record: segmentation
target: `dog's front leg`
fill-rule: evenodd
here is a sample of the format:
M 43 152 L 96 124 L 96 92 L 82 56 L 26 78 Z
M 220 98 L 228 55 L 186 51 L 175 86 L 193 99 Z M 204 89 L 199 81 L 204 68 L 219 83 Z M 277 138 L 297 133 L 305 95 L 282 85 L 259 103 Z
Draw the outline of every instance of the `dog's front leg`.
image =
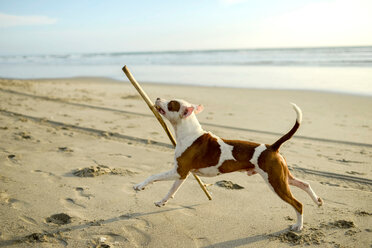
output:
M 170 198 L 174 198 L 174 196 L 177 192 L 180 187 L 186 179 L 177 179 L 174 183 L 167 195 L 160 201 L 155 203 L 156 206 L 160 207 L 165 205 Z
M 175 168 L 170 171 L 153 175 L 149 177 L 144 181 L 143 182 L 138 184 L 133 187 L 136 190 L 143 190 L 147 185 L 156 181 L 162 181 L 178 179 L 179 177 Z

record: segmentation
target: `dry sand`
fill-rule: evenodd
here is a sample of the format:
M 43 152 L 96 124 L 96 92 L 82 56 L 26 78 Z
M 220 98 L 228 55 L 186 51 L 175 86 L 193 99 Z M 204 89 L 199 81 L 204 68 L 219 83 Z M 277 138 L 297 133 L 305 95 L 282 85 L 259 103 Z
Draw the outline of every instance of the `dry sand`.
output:
M 250 140 L 262 143 L 272 143 L 292 127 L 296 115 L 288 102 L 294 102 L 303 109 L 304 121 L 296 136 L 281 148 L 294 175 L 310 182 L 315 191 L 324 201 L 324 206 L 318 209 L 304 192 L 294 188 L 293 193 L 304 205 L 304 231 L 297 233 L 288 231 L 288 227 L 295 222 L 295 214 L 292 208 L 273 194 L 259 175 L 249 177 L 242 173 L 234 173 L 212 178 L 203 178 L 214 198 L 209 201 L 191 176 L 174 198 L 163 208 L 156 208 L 153 203 L 161 199 L 169 190 L 172 182 L 159 182 L 140 192 L 135 192 L 131 187 L 152 174 L 172 168 L 173 150 L 162 129 L 130 84 L 99 78 L 77 78 L 52 80 L 0 80 L 0 247 L 233 247 L 286 247 L 290 245 L 322 247 L 370 247 L 372 243 L 372 110 L 372 97 L 366 97 L 316 92 L 235 89 L 143 84 L 144 88 L 151 97 L 182 98 L 190 102 L 204 104 L 206 110 L 198 116 L 204 128 L 224 138 Z

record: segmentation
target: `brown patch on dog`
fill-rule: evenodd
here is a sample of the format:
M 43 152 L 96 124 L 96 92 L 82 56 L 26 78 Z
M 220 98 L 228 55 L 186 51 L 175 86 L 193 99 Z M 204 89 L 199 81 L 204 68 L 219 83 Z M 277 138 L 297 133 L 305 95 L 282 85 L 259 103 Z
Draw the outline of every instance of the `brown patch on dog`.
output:
M 217 141 L 217 139 L 211 136 L 211 135 L 207 133 L 202 135 L 194 141 L 192 145 L 185 150 L 182 155 L 177 158 L 178 166 L 177 171 L 181 179 L 185 179 L 190 171 L 193 169 L 199 169 L 214 166 L 218 163 L 221 153 L 220 146 Z
M 177 101 L 172 100 L 172 102 L 171 100 L 168 104 L 168 110 L 174 112 L 178 112 L 180 108 L 180 103 Z
M 286 162 L 281 157 L 277 151 L 273 151 L 270 147 L 263 151 L 259 157 L 258 162 L 258 166 L 264 171 L 268 174 L 268 180 L 274 190 L 281 199 L 289 204 L 295 208 L 295 210 L 301 214 L 303 213 L 303 207 L 301 203 L 293 196 L 290 190 L 288 182 L 288 177 L 290 177 L 290 173 L 287 166 Z
M 222 173 L 227 173 L 237 171 L 242 171 L 246 170 L 247 171 L 254 168 L 254 166 L 250 161 L 253 155 L 255 148 L 260 145 L 259 144 L 251 142 L 236 140 L 224 140 L 223 138 L 223 142 L 229 145 L 233 146 L 232 154 L 235 160 L 228 160 L 224 161 L 220 167 L 217 169 Z
M 182 179 L 186 178 L 187 174 L 192 170 L 196 170 L 209 167 L 215 166 L 219 161 L 221 153 L 220 145 L 218 144 L 217 139 L 209 134 L 204 134 L 194 141 L 192 145 L 188 148 L 185 151 L 181 156 L 177 158 L 178 166 L 177 170 Z M 233 140 L 222 140 L 227 144 L 233 146 L 232 154 L 235 160 L 225 160 L 218 169 L 220 173 L 228 173 L 236 171 L 246 171 L 251 170 L 255 167 L 250 161 L 253 155 L 255 148 L 260 144 L 245 141 Z

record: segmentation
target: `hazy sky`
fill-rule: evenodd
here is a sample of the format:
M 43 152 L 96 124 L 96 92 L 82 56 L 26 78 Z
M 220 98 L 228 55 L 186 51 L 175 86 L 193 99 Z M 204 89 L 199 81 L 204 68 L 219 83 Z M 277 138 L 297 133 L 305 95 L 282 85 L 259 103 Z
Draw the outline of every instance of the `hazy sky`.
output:
M 57 0 L 0 0 L 0 54 L 51 54 L 101 52 L 212 49 L 275 47 L 345 46 L 356 45 L 372 45 L 372 0 L 213 0 L 129 0 Z

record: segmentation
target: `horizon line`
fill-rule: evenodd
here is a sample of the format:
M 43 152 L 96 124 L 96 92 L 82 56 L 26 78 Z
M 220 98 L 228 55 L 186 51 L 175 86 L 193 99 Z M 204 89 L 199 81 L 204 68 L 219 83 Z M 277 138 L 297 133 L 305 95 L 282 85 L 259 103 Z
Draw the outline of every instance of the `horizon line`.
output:
M 251 51 L 258 50 L 275 50 L 306 49 L 316 49 L 339 48 L 363 48 L 372 47 L 372 44 L 368 45 L 342 45 L 330 46 L 326 45 L 322 46 L 309 46 L 275 47 L 261 47 L 239 48 L 223 48 L 201 49 L 186 49 L 164 50 L 154 50 L 122 51 L 100 52 L 76 52 L 54 53 L 47 53 L 25 54 L 17 54 L 19 55 L 11 54 L 7 55 L 3 54 L 0 54 L 1 57 L 18 56 L 58 56 L 70 54 L 89 55 L 96 55 L 119 54 L 149 54 L 172 53 L 178 53 L 201 52 L 215 52 L 219 51 L 220 52 L 237 51 L 241 50 L 242 51 L 253 50 Z

